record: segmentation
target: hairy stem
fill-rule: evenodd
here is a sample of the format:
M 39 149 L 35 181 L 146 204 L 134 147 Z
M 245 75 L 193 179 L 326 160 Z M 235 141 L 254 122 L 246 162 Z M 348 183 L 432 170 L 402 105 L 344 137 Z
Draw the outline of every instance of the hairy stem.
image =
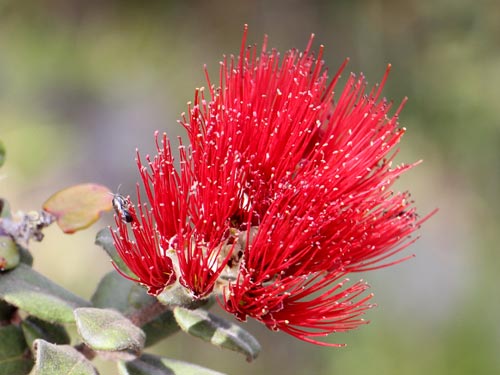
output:
M 74 348 L 85 356 L 90 361 L 94 359 L 97 355 L 96 351 L 95 351 L 89 347 L 84 343 L 80 343 L 80 344 L 74 346 Z

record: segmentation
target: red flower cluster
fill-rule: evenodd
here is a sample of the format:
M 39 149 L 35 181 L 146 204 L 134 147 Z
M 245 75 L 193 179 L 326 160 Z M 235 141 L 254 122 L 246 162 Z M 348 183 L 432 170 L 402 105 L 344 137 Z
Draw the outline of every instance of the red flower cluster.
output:
M 138 154 L 137 162 L 149 204 L 143 204 L 139 192 L 137 208 L 131 207 L 133 221 L 130 226 L 134 241 L 129 234 L 129 225 L 120 221 L 114 239 L 120 256 L 150 293 L 156 295 L 175 286 L 184 288 L 193 299 L 201 299 L 215 293 L 224 309 L 242 320 L 249 316 L 262 322 L 272 329 L 282 330 L 305 341 L 326 345 L 335 345 L 318 341 L 316 337 L 354 328 L 365 322 L 359 317 L 371 306 L 368 302 L 372 295 L 364 295 L 368 285 L 360 281 L 344 288 L 346 274 L 383 267 L 401 261 L 385 262 L 387 258 L 407 247 L 413 241 L 409 237 L 425 219 L 418 219 L 407 193 L 394 193 L 390 188 L 396 178 L 413 165 L 392 166 L 396 146 L 405 130 L 398 127 L 397 119 L 402 105 L 390 116 L 392 104 L 380 97 L 389 69 L 379 85 L 368 91 L 364 78 L 351 75 L 337 99 L 334 90 L 345 62 L 330 82 L 322 60 L 323 46 L 316 57 L 310 52 L 313 37 L 304 52 L 288 51 L 281 59 L 277 50 L 267 51 L 267 39 L 259 52 L 255 46 L 246 48 L 246 27 L 240 55 L 221 62 L 219 87 L 213 86 L 207 74 L 209 98 L 200 88 L 181 123 L 187 130 L 190 146 L 179 145 L 179 170 L 174 166 L 174 156 L 167 136 L 156 134 L 158 155 L 143 162 Z

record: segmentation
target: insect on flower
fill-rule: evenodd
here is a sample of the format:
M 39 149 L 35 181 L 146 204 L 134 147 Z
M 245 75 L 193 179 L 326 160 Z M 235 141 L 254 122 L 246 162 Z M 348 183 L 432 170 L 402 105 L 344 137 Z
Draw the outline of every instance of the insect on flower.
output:
M 180 141 L 178 148 L 179 170 L 175 165 L 175 152 L 167 135 L 155 132 L 157 155 L 136 158 L 146 197 L 137 192 L 139 216 L 128 199 L 116 194 L 112 203 L 122 220 L 113 236 L 118 254 L 152 295 L 168 293 L 176 286 L 194 299 L 203 299 L 215 294 L 222 308 L 240 320 L 254 318 L 273 330 L 281 330 L 302 340 L 320 345 L 338 346 L 316 339 L 335 332 L 345 332 L 366 323 L 361 317 L 372 305 L 365 281 L 347 283 L 349 275 L 394 265 L 410 257 L 388 260 L 416 241 L 411 236 L 432 213 L 420 219 L 407 191 L 394 191 L 392 187 L 397 178 L 417 164 L 393 164 L 399 142 L 406 130 L 397 122 L 406 98 L 396 107 L 381 95 L 390 70 L 389 65 L 379 84 L 370 89 L 364 77 L 351 74 L 342 89 L 337 84 L 347 59 L 331 78 L 323 63 L 323 45 L 316 55 L 312 52 L 313 35 L 304 51 L 291 50 L 282 55 L 273 49 L 268 51 L 266 37 L 262 48 L 253 45 L 246 47 L 246 25 L 239 55 L 225 58 L 220 64 L 219 83 L 213 84 L 205 68 L 208 91 L 199 88 L 180 122 L 187 131 L 189 147 Z M 130 229 L 124 224 L 132 217 L 138 223 Z
M 129 210 L 130 206 L 130 202 L 129 199 L 118 193 L 114 194 L 113 195 L 112 204 L 115 212 L 117 216 L 119 216 L 121 220 L 125 223 L 129 223 L 133 222 L 133 217 Z

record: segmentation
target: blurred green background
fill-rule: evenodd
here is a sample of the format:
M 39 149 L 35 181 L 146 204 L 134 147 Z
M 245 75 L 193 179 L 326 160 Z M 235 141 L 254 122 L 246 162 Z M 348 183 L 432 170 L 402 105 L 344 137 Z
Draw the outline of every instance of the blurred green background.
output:
M 418 257 L 394 267 L 351 277 L 366 279 L 372 286 L 378 306 L 365 316 L 373 322 L 351 333 L 332 335 L 331 341 L 349 344 L 341 349 L 315 347 L 251 322 L 245 325 L 261 342 L 264 350 L 256 362 L 249 364 L 239 355 L 219 350 L 180 333 L 153 349 L 160 354 L 186 360 L 232 374 L 455 374 L 500 374 L 500 255 L 499 250 L 500 170 L 500 2 L 455 0 L 275 1 L 79 1 L 0 1 L 0 136 L 8 150 L 7 163 L 1 170 L 1 196 L 8 199 L 15 210 L 37 209 L 54 191 L 74 183 L 94 181 L 132 195 L 138 176 L 134 160 L 136 146 L 144 154 L 153 151 L 153 132 L 157 129 L 167 132 L 173 138 L 183 133 L 177 121 L 197 87 L 205 85 L 202 68 L 205 62 L 214 75 L 223 54 L 238 54 L 244 22 L 250 24 L 249 43 L 261 43 L 264 34 L 269 34 L 271 46 L 279 49 L 304 48 L 311 33 L 316 33 L 315 45 L 326 44 L 325 62 L 334 71 L 346 56 L 352 59 L 346 71 L 364 72 L 371 84 L 378 82 L 389 62 L 394 66 L 384 94 L 397 102 L 408 95 L 409 99 L 399 122 L 408 129 L 399 160 L 407 162 L 424 159 L 424 163 L 403 177 L 397 187 L 411 190 L 422 215 L 439 206 L 440 212 L 424 225 L 421 238 L 409 251 Z M 45 241 L 30 246 L 35 256 L 35 268 L 88 299 L 100 277 L 112 268 L 104 253 L 92 243 L 97 229 L 112 222 L 110 213 L 96 226 L 72 236 L 63 236 L 56 227 L 47 229 Z M 98 362 L 103 374 L 115 374 L 111 364 L 103 361 Z

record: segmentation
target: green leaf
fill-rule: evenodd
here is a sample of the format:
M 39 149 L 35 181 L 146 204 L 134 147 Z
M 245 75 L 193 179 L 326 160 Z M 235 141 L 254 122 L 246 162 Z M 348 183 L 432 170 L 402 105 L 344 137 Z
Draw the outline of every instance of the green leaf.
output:
M 12 325 L 7 325 L 9 326 L 0 327 L 0 374 L 17 375 L 23 375 L 29 373 L 33 365 L 33 361 L 29 353 L 29 349 L 26 344 L 22 331 L 19 327 Z
M 98 285 L 98 286 L 91 299 L 92 302 L 95 307 L 106 308 L 113 308 L 125 314 L 129 314 L 141 309 L 146 306 L 156 302 L 155 298 L 147 294 L 145 288 L 133 281 L 126 279 L 115 271 L 111 271 L 102 278 Z
M 168 310 L 146 324 L 141 327 L 146 334 L 146 338 L 145 347 L 151 346 L 165 338 L 179 331 L 180 328 L 175 319 L 173 312 L 170 310 Z
M 134 313 L 156 302 L 155 298 L 147 294 L 145 288 L 132 281 L 125 278 L 120 275 L 115 271 L 111 271 L 102 278 L 91 300 L 95 307 L 116 309 L 126 315 Z M 146 334 L 146 341 L 145 346 L 149 346 L 178 331 L 180 328 L 174 318 L 173 314 L 170 310 L 161 314 L 157 317 L 141 327 Z
M 52 344 L 40 339 L 39 339 L 34 342 L 33 347 L 36 353 L 36 360 L 33 375 L 98 375 L 98 371 L 93 366 L 91 362 L 85 358 L 82 354 L 72 347 L 67 345 L 58 345 Z
M 6 151 L 2 141 L 0 141 L 0 167 L 4 164 L 5 160 L 5 157 Z
M 225 374 L 186 362 L 170 359 L 149 354 L 145 354 L 137 359 L 127 362 L 119 361 L 118 366 L 119 374 L 122 375 L 223 375 Z
M 49 322 L 70 323 L 74 322 L 73 310 L 78 307 L 90 306 L 90 303 L 68 291 L 42 275 L 35 271 L 25 264 L 22 263 L 14 269 L 0 274 L 0 298 L 32 315 Z
M 51 196 L 43 205 L 43 209 L 56 217 L 59 227 L 66 233 L 70 233 L 87 228 L 99 219 L 101 212 L 112 210 L 112 193 L 107 187 L 91 183 L 87 183 L 73 186 L 59 191 Z
M 61 345 L 68 344 L 70 343 L 70 338 L 66 330 L 63 326 L 41 320 L 35 317 L 29 316 L 21 322 L 21 327 L 23 331 L 26 341 L 30 347 L 36 339 L 42 339 L 49 342 Z
M 135 278 L 136 276 L 128 267 L 123 261 L 116 250 L 113 239 L 110 232 L 110 228 L 103 228 L 96 234 L 95 244 L 102 247 L 106 252 L 109 256 L 113 262 L 123 273 L 127 275 Z
M 19 264 L 21 259 L 19 250 L 17 245 L 11 237 L 7 235 L 0 235 L 0 271 L 4 271 L 9 270 L 15 268 Z
M 174 315 L 182 330 L 194 336 L 202 339 L 222 348 L 232 350 L 244 354 L 249 362 L 257 357 L 261 348 L 257 340 L 245 330 L 233 323 L 212 314 L 202 309 L 191 310 L 181 307 L 174 307 Z
M 116 311 L 108 309 L 90 308 L 77 308 L 74 312 L 78 331 L 84 342 L 93 349 L 99 351 L 107 351 L 131 353 L 135 355 L 139 354 L 143 349 L 145 341 L 145 335 L 143 331 L 120 313 Z

